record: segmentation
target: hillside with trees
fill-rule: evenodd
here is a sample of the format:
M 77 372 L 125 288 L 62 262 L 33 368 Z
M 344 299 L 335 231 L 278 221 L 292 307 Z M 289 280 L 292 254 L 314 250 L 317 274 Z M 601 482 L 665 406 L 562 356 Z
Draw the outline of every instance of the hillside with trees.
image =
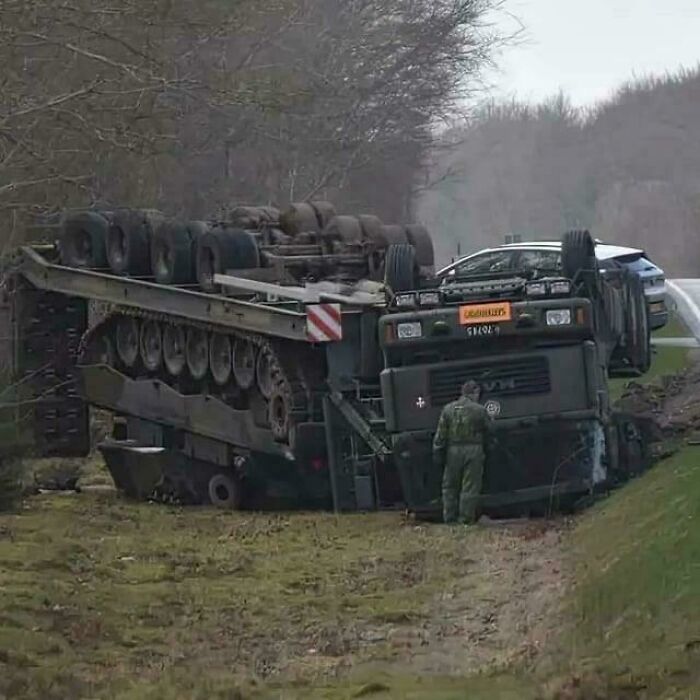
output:
M 485 105 L 470 123 L 453 129 L 443 137 L 456 147 L 441 159 L 431 177 L 441 183 L 421 198 L 418 207 L 422 219 L 438 233 L 441 258 L 445 260 L 456 254 L 490 244 L 502 243 L 507 233 L 521 234 L 524 239 L 558 239 L 568 228 L 587 227 L 600 239 L 643 247 L 675 276 L 696 275 L 700 261 L 700 74 L 697 70 L 631 83 L 622 87 L 613 98 L 589 111 L 575 109 L 562 94 L 541 105 L 532 106 L 515 103 Z

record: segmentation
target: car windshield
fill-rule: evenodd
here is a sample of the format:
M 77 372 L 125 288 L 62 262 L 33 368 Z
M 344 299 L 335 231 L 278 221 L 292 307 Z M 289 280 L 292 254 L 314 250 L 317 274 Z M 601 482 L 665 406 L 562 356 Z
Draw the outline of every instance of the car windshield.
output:
M 629 269 L 637 273 L 652 271 L 657 269 L 653 263 L 643 256 L 639 256 L 632 259 L 631 256 L 622 258 L 617 258 L 619 262 Z

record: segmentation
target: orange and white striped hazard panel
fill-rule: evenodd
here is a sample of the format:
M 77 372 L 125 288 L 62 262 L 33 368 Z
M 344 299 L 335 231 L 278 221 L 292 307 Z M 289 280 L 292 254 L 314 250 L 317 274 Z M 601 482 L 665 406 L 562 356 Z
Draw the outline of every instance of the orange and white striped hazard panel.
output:
M 323 303 L 325 304 L 310 305 L 306 307 L 307 313 L 307 338 L 313 342 L 330 342 L 342 340 L 343 335 L 342 330 L 342 321 L 341 308 L 340 304 Z

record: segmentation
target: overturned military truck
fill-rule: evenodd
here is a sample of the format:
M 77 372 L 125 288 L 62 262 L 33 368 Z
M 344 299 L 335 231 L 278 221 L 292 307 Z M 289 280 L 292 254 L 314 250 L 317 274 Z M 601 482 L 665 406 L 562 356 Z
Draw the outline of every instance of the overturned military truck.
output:
M 45 243 L 21 247 L 3 271 L 6 300 L 11 307 L 15 341 L 15 374 L 31 408 L 37 443 L 47 455 L 80 456 L 90 451 L 90 406 L 114 414 L 113 435 L 99 445 L 117 486 L 131 496 L 172 498 L 226 508 L 265 507 L 280 500 L 344 511 L 399 506 L 422 510 L 439 499 L 439 475 L 431 468 L 430 445 L 441 408 L 456 396 L 466 378 L 480 381 L 497 429 L 488 456 L 483 508 L 584 494 L 625 477 L 639 467 L 639 435 L 632 419 L 613 415 L 608 399 L 607 375 L 645 372 L 649 364 L 649 331 L 639 279 L 619 271 L 598 272 L 591 237 L 577 231 L 565 236 L 563 278 L 540 277 L 537 272 L 442 282 L 434 277 L 433 243 L 423 226 L 384 225 L 376 216 L 339 216 L 328 202 L 294 204 L 282 213 L 270 207 L 236 207 L 220 222 L 186 222 L 169 219 L 154 211 L 85 211 L 66 214 L 57 229 L 44 235 Z

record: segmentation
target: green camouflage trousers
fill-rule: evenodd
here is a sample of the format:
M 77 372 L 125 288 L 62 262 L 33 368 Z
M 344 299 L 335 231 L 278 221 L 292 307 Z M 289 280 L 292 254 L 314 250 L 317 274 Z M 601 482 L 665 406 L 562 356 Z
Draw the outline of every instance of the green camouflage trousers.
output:
M 481 492 L 484 466 L 484 451 L 481 446 L 473 445 L 462 445 L 448 448 L 442 483 L 443 511 L 443 518 L 445 523 L 463 522 L 470 523 L 475 522 L 477 499 Z

